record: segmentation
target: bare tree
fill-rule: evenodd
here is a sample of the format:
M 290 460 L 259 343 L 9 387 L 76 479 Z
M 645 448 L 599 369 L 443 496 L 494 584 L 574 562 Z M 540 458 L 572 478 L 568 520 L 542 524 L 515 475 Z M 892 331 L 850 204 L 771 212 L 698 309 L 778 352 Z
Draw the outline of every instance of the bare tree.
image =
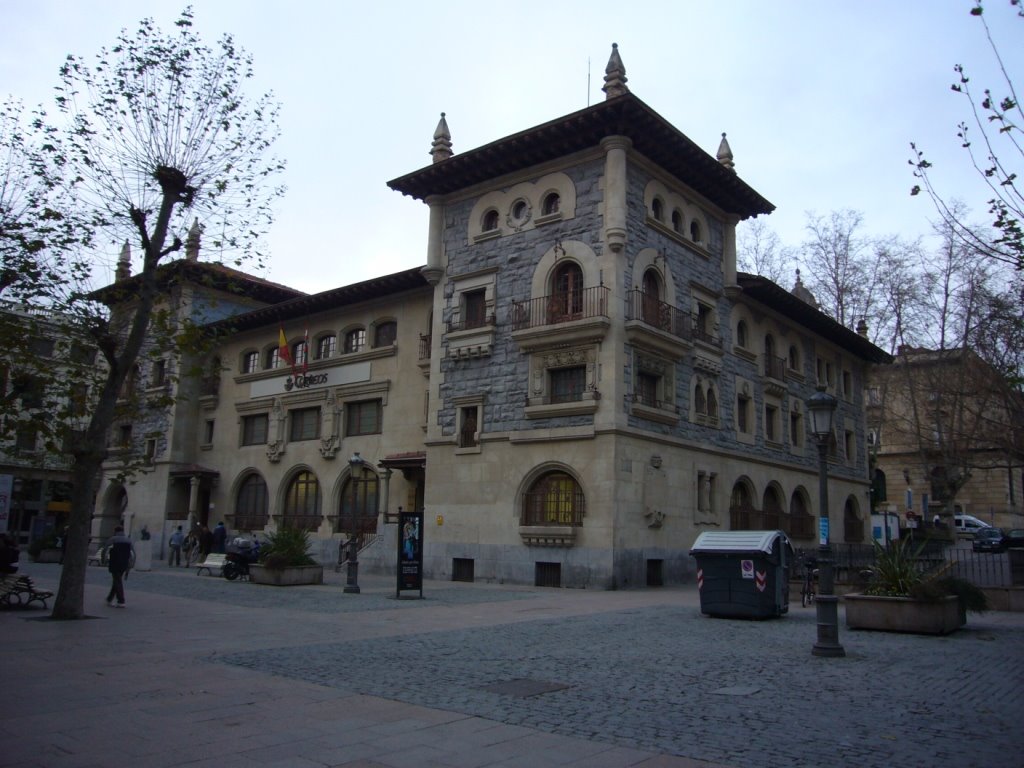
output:
M 1024 157 L 1024 143 L 1021 136 L 1023 111 L 1015 91 L 1014 76 L 1006 67 L 985 17 L 982 3 L 978 2 L 970 12 L 983 26 L 988 44 L 1002 77 L 1002 95 L 994 95 L 991 89 L 985 88 L 979 96 L 971 86 L 966 67 L 958 63 L 954 68 L 958 80 L 952 84 L 952 90 L 967 99 L 970 117 L 957 125 L 957 135 L 969 157 L 970 163 L 989 190 L 988 210 L 992 218 L 992 227 L 999 233 L 995 238 L 979 237 L 976 229 L 964 220 L 961 209 L 951 203 L 934 184 L 930 172 L 932 165 L 915 143 L 910 144 L 914 157 L 909 161 L 919 182 L 910 191 L 914 196 L 924 191 L 932 201 L 941 219 L 963 244 L 985 253 L 992 258 L 1024 270 L 1024 192 L 1018 184 L 1015 167 Z M 1018 18 L 1024 18 L 1019 0 L 1010 0 Z
M 54 139 L 45 143 L 53 163 L 64 170 L 64 179 L 75 179 L 79 210 L 93 222 L 106 242 L 135 242 L 141 262 L 127 292 L 116 284 L 100 296 L 81 288 L 88 275 L 67 274 L 47 287 L 51 305 L 88 332 L 103 361 L 87 426 L 71 440 L 73 498 L 66 556 L 53 612 L 54 618 L 73 619 L 84 616 L 84 584 L 93 500 L 108 451 L 108 434 L 125 402 L 118 397 L 146 344 L 156 338 L 156 346 L 188 346 L 195 338 L 195 329 L 174 308 L 160 305 L 160 268 L 163 261 L 181 249 L 190 224 L 199 220 L 206 230 L 214 251 L 237 263 L 250 258 L 261 259 L 256 243 L 271 221 L 271 202 L 284 191 L 271 183 L 284 164 L 268 154 L 277 136 L 277 106 L 269 93 L 250 100 L 244 87 L 252 75 L 252 59 L 227 35 L 211 50 L 192 30 L 192 10 L 186 9 L 177 20 L 175 33 L 163 34 L 150 18 L 142 21 L 135 32 L 122 31 L 112 49 L 102 49 L 92 64 L 70 55 L 61 69 L 56 101 L 64 122 L 55 129 L 36 125 Z
M 846 327 L 854 328 L 859 320 L 873 315 L 877 299 L 875 291 L 881 262 L 872 240 L 862 233 L 863 219 L 861 213 L 851 210 L 832 211 L 826 218 L 808 211 L 806 229 L 809 236 L 802 246 L 801 261 L 809 277 L 808 286 L 815 295 L 821 309 Z
M 765 277 L 780 285 L 784 285 L 793 271 L 796 258 L 794 249 L 783 245 L 777 233 L 769 227 L 766 221 L 758 217 L 743 224 L 739 231 L 738 250 L 738 265 L 741 270 Z

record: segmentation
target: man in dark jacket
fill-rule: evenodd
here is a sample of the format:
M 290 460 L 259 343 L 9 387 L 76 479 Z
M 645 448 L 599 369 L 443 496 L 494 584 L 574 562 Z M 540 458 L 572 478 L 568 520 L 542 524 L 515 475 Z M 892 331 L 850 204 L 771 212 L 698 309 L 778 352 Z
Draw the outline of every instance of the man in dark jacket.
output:
M 108 570 L 112 576 L 112 584 L 106 600 L 107 605 L 114 605 L 113 601 L 116 597 L 118 608 L 125 608 L 124 578 L 131 566 L 134 555 L 134 550 L 132 542 L 124 533 L 123 527 L 117 526 L 113 536 L 106 542 L 108 566 Z
M 226 544 L 227 532 L 224 524 L 222 521 L 217 523 L 212 532 L 213 552 L 222 554 L 226 552 Z

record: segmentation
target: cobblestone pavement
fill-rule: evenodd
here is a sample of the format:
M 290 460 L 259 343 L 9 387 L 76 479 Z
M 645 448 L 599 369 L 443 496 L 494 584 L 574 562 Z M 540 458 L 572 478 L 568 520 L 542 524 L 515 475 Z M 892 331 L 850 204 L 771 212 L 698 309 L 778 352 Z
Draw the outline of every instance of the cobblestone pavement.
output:
M 846 658 L 824 659 L 811 656 L 816 631 L 814 610 L 793 606 L 785 618 L 765 622 L 703 618 L 695 588 L 599 593 L 468 584 L 427 584 L 424 600 L 395 600 L 388 580 L 366 577 L 363 595 L 342 595 L 339 577 L 328 572 L 329 585 L 280 590 L 160 568 L 150 573 L 133 573 L 128 584 L 130 609 L 151 595 L 167 598 L 170 613 L 252 617 L 252 633 L 227 636 L 226 629 L 198 630 L 189 636 L 212 645 L 195 663 L 275 676 L 299 685 L 400 702 L 624 750 L 613 754 L 664 755 L 735 766 L 1024 766 L 1024 615 L 1003 613 L 971 614 L 967 628 L 944 638 L 840 630 Z M 574 765 L 679 765 L 687 763 L 602 762 L 613 752 L 581 758 Z M 480 762 L 476 765 L 546 765 L 543 753 L 523 762 Z M 90 568 L 90 590 L 107 584 L 105 571 Z M 338 762 L 345 765 L 390 766 L 401 762 Z M 411 760 L 410 765 L 453 765 L 457 763 Z

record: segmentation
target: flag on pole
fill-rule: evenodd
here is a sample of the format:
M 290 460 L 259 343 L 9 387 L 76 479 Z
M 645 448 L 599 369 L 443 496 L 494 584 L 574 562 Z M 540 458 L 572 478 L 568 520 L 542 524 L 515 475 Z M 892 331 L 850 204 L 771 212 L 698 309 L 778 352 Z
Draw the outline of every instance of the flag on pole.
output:
M 279 327 L 279 359 L 285 362 L 294 369 L 294 363 L 287 339 L 283 330 L 283 327 Z
M 308 364 L 310 356 L 308 324 L 305 329 L 304 338 L 304 351 L 302 365 L 304 375 L 308 370 Z

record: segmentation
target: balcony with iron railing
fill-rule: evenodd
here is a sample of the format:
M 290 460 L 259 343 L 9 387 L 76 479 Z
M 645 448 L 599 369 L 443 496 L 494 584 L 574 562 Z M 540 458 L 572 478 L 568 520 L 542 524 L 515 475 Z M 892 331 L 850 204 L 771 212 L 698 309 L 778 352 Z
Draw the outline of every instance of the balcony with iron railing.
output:
M 635 289 L 626 296 L 626 331 L 628 340 L 632 343 L 637 343 L 678 359 L 690 349 L 693 336 L 693 323 L 690 313 L 664 302 L 639 289 Z
M 692 317 L 693 330 L 692 334 L 695 341 L 719 351 L 722 349 L 722 338 L 715 333 L 714 329 L 701 318 L 697 316 Z
M 608 310 L 610 290 L 604 286 L 597 286 L 574 292 L 559 293 L 511 303 L 512 335 L 523 352 L 554 345 L 587 343 L 603 339 L 610 325 Z

